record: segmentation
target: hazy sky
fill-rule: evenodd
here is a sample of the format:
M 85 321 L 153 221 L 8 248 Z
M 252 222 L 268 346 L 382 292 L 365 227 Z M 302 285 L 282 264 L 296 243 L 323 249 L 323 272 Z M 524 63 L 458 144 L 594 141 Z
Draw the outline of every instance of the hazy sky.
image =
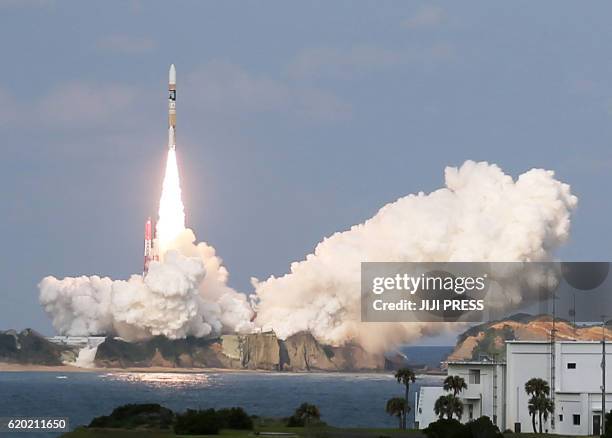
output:
M 612 2 L 552 1 L 474 2 L 339 1 L 303 2 L 101 2 L 0 0 L 0 135 L 2 150 L 0 169 L 1 228 L 2 232 L 0 329 L 30 327 L 52 334 L 51 323 L 38 304 L 37 284 L 43 276 L 107 275 L 122 279 L 142 269 L 143 225 L 147 215 L 156 215 L 166 143 L 167 69 L 173 61 L 178 71 L 177 138 L 188 224 L 200 238 L 214 245 L 230 271 L 230 285 L 250 293 L 250 277 L 265 278 L 287 272 L 291 261 L 302 259 L 325 236 L 367 219 L 386 203 L 411 192 L 430 191 L 443 185 L 443 168 L 470 159 L 492 161 L 514 176 L 536 166 L 551 169 L 580 197 L 570 240 L 559 256 L 571 260 L 612 260 L 612 237 L 609 232 L 612 210 Z

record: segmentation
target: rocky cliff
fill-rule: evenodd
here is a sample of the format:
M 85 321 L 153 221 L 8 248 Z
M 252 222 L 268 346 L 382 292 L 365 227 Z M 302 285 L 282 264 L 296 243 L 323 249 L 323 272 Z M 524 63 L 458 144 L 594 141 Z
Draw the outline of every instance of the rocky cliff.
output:
M 62 365 L 64 361 L 75 361 L 77 352 L 69 347 L 56 345 L 48 341 L 45 337 L 31 329 L 26 329 L 20 332 L 14 330 L 0 331 L 0 362 L 4 362 L 20 364 L 55 365 Z
M 505 354 L 505 340 L 549 340 L 552 327 L 552 318 L 548 315 L 533 316 L 525 314 L 516 314 L 506 319 L 482 324 L 472 327 L 457 338 L 457 343 L 452 353 L 448 356 L 447 360 L 477 360 L 483 356 L 503 358 Z M 602 326 L 584 325 L 575 325 L 567 320 L 557 319 L 555 322 L 556 340 L 593 340 L 600 341 L 602 337 Z M 606 339 L 612 339 L 612 330 L 606 329 Z
M 218 339 L 206 339 L 190 338 L 178 340 L 170 340 L 161 336 L 142 342 L 129 343 L 119 339 L 107 338 L 98 348 L 95 359 L 95 365 L 99 367 L 146 367 L 159 366 L 177 368 L 187 367 L 204 368 L 214 367 L 219 368 L 288 371 L 372 371 L 394 368 L 402 365 L 400 360 L 390 361 L 381 354 L 369 354 L 356 344 L 342 347 L 333 347 L 322 345 L 309 333 L 305 332 L 296 334 L 284 340 L 279 340 L 273 332 L 244 335 L 225 335 Z

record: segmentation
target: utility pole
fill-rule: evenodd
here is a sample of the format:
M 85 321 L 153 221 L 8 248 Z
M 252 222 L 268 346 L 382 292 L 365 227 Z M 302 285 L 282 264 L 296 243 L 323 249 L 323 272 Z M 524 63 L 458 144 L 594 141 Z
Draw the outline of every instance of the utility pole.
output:
M 555 400 L 556 390 L 556 299 L 557 297 L 553 291 L 552 300 L 552 328 L 550 334 L 550 349 L 551 359 L 550 363 L 551 391 L 551 400 L 553 403 L 553 411 L 551 417 L 551 430 L 554 431 L 555 430 L 556 420 L 555 416 L 556 408 Z
M 605 433 L 605 425 L 606 403 L 606 335 L 605 331 L 606 321 L 606 316 L 602 314 L 602 360 L 601 364 L 602 372 L 602 383 L 601 387 L 602 395 L 602 403 L 601 426 L 600 428 L 601 432 L 601 436 L 603 437 Z

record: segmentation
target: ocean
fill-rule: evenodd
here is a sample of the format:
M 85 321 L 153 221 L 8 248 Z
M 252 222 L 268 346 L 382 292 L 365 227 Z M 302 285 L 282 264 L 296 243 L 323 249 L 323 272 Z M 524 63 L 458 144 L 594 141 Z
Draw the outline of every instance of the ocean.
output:
M 242 406 L 249 414 L 273 417 L 287 417 L 303 402 L 315 403 L 320 409 L 322 420 L 332 425 L 347 427 L 395 427 L 398 421 L 384 412 L 386 401 L 393 396 L 403 396 L 403 387 L 394 380 L 392 373 L 376 374 L 322 373 L 212 372 L 194 373 L 176 373 L 94 372 L 72 373 L 38 372 L 0 372 L 0 417 L 19 416 L 45 416 L 68 417 L 71 429 L 88 423 L 96 416 L 107 415 L 117 406 L 128 403 L 159 403 L 178 412 L 190 408 L 216 408 Z M 420 376 L 410 389 L 410 403 L 414 405 L 414 393 L 422 386 L 442 385 L 442 376 Z M 26 436 L 57 436 L 58 434 L 29 434 Z

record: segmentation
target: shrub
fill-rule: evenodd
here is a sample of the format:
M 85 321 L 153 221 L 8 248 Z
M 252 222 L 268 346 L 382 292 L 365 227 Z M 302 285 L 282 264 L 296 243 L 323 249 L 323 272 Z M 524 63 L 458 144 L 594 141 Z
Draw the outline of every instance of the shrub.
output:
M 192 410 L 188 409 L 185 413 L 176 415 L 174 430 L 176 434 L 191 435 L 214 435 L 218 434 L 221 427 L 221 424 L 219 416 L 214 409 L 200 410 Z
M 492 423 L 491 419 L 487 416 L 483 416 L 475 420 L 469 422 L 463 426 L 463 431 L 458 436 L 458 438 L 503 438 L 503 436 L 500 432 L 497 426 Z
M 302 403 L 295 411 L 293 415 L 288 419 L 287 426 L 290 427 L 302 427 L 306 425 L 316 425 L 320 424 L 320 412 L 317 406 L 312 404 L 306 403 Z
M 425 429 L 423 431 L 427 438 L 455 438 L 459 433 L 463 431 L 463 426 L 458 420 L 454 419 L 440 419 L 432 423 Z
M 221 426 L 221 428 L 227 429 L 246 430 L 253 430 L 253 419 L 245 412 L 243 408 L 239 407 L 234 407 L 232 408 L 227 408 L 218 410 L 217 413 Z
M 146 427 L 151 428 L 169 428 L 173 421 L 174 417 L 174 413 L 170 410 L 158 404 L 127 404 L 115 408 L 109 416 L 102 416 L 94 418 L 89 425 L 89 427 L 124 428 Z
M 498 427 L 493 424 L 488 416 L 483 416 L 466 424 L 462 424 L 458 421 L 454 419 L 450 420 L 446 419 L 442 419 L 432 423 L 423 431 L 428 438 L 503 438 L 503 436 L 499 431 Z

